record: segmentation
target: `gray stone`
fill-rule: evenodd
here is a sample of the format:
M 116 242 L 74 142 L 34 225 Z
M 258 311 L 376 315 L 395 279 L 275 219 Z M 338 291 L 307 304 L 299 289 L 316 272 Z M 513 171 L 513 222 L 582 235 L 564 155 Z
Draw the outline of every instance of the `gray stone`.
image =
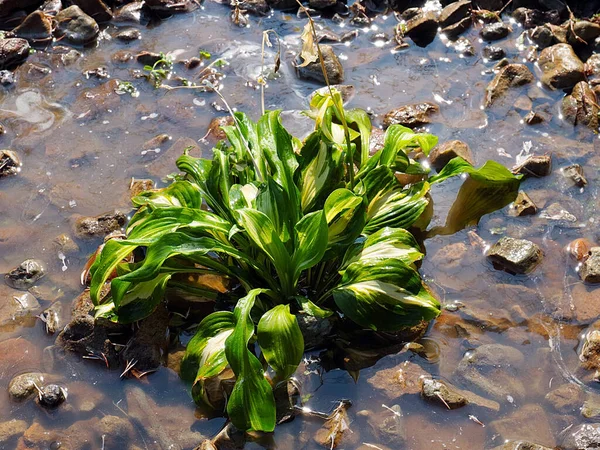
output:
M 519 399 L 525 397 L 526 389 L 523 383 L 517 375 L 517 370 L 526 362 L 523 354 L 516 348 L 498 344 L 487 344 L 479 347 L 465 355 L 459 364 L 455 373 L 456 378 L 467 385 L 478 389 L 487 395 L 501 402 L 505 402 L 508 398 Z
M 407 105 L 394 109 L 385 114 L 383 121 L 384 125 L 386 128 L 394 124 L 399 124 L 411 128 L 424 125 L 431 123 L 431 119 L 430 116 L 440 111 L 437 104 L 429 102 L 424 102 L 422 103 Z
M 114 231 L 118 230 L 125 225 L 127 218 L 123 212 L 117 211 L 111 213 L 107 213 L 94 217 L 81 217 L 75 221 L 74 234 L 80 238 L 103 237 Z
M 483 57 L 491 61 L 496 61 L 500 60 L 506 56 L 506 52 L 503 48 L 496 46 L 489 45 L 483 48 L 482 53 Z
M 16 152 L 9 150 L 0 150 L 0 179 L 7 176 L 15 175 L 20 172 L 22 164 L 20 159 Z
M 38 372 L 33 372 L 31 373 L 25 373 L 14 377 L 11 381 L 8 388 L 8 392 L 11 398 L 16 401 L 22 401 L 31 397 L 38 392 L 36 387 L 42 387 L 45 378 L 43 374 Z
M 40 405 L 46 408 L 51 409 L 57 408 L 60 405 L 66 400 L 67 395 L 65 389 L 58 385 L 54 384 L 48 384 L 48 385 L 41 387 L 38 394 L 37 400 Z
M 8 286 L 17 289 L 26 290 L 34 284 L 46 274 L 42 263 L 36 260 L 28 259 L 23 262 L 17 267 L 5 274 L 5 281 Z
M 563 98 L 562 105 L 562 113 L 566 121 L 574 125 L 582 124 L 593 130 L 597 130 L 599 125 L 599 117 L 600 109 L 598 106 L 595 92 L 592 90 L 587 82 L 581 81 L 575 85 L 571 94 Z
M 494 22 L 486 25 L 481 29 L 480 34 L 483 40 L 488 41 L 493 41 L 502 39 L 508 36 L 512 30 L 508 25 L 502 22 Z
M 583 281 L 587 283 L 600 283 L 600 247 L 592 247 L 589 252 L 589 256 L 587 258 L 583 263 L 580 269 L 580 276 Z
M 470 148 L 465 142 L 457 140 L 451 140 L 437 146 L 432 150 L 429 156 L 430 163 L 438 172 L 452 159 L 459 156 L 471 164 L 473 164 L 473 157 Z
M 422 379 L 422 387 L 421 394 L 423 398 L 431 402 L 437 403 L 450 409 L 457 409 L 468 404 L 467 398 L 455 391 L 444 382 L 440 380 L 436 380 L 429 378 Z
M 501 68 L 492 81 L 488 85 L 486 88 L 485 98 L 484 103 L 485 107 L 489 107 L 497 100 L 506 94 L 510 88 L 522 86 L 534 82 L 534 77 L 530 70 L 524 64 L 508 64 Z
M 18 38 L 9 38 L 5 39 L 0 39 L 0 70 L 9 69 L 22 63 L 28 58 L 30 51 L 30 45 L 26 39 Z
M 323 58 L 328 80 L 330 84 L 339 84 L 343 83 L 344 77 L 344 71 L 343 67 L 331 46 L 327 45 L 321 45 L 320 47 Z M 314 61 L 303 67 L 296 67 L 297 74 L 301 78 L 316 81 L 325 84 L 325 78 L 323 74 L 321 65 L 319 61 Z
M 323 347 L 333 328 L 333 324 L 331 320 L 327 318 L 321 319 L 308 314 L 298 314 L 297 317 L 298 324 L 302 332 L 304 338 L 305 348 L 308 350 Z
M 561 43 L 544 49 L 540 54 L 538 63 L 543 73 L 541 82 L 551 89 L 567 89 L 573 87 L 579 82 L 585 80 L 584 69 L 584 65 L 575 53 L 570 45 Z
M 125 42 L 130 42 L 135 41 L 141 39 L 141 32 L 137 29 L 133 28 L 129 28 L 120 31 L 116 33 L 114 37 L 119 40 Z
M 492 262 L 494 266 L 513 274 L 524 274 L 532 271 L 541 262 L 543 255 L 541 250 L 537 245 L 530 241 L 522 239 L 516 239 L 505 236 L 493 245 L 487 253 L 487 258 Z
M 127 22 L 136 23 L 140 23 L 142 19 L 142 10 L 144 5 L 144 1 L 134 1 L 123 6 L 115 10 L 113 16 L 113 21 L 120 23 Z
M 94 41 L 99 33 L 99 27 L 97 23 L 93 18 L 86 14 L 77 6 L 73 5 L 59 12 L 56 16 L 57 26 L 56 32 L 59 37 L 63 37 L 72 44 L 83 45 Z
M 561 444 L 561 448 L 568 450 L 588 450 L 600 448 L 600 424 L 582 424 L 568 429 L 563 436 L 565 436 Z

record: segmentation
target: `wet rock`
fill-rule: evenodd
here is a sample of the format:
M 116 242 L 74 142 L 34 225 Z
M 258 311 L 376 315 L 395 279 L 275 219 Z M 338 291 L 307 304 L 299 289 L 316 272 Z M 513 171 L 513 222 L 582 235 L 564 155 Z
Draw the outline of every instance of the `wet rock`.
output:
M 9 150 L 0 150 L 0 179 L 7 176 L 15 175 L 20 172 L 22 164 L 20 159 L 16 152 Z
M 129 188 L 129 195 L 131 199 L 137 196 L 146 191 L 154 189 L 154 181 L 150 179 L 132 179 Z
M 597 104 L 596 95 L 587 82 L 581 81 L 575 85 L 571 94 L 566 96 L 563 100 L 562 105 L 562 113 L 566 121 L 574 125 L 582 124 L 585 125 L 593 130 L 597 130 L 599 125 L 599 120 L 598 116 L 600 109 Z
M 588 450 L 598 448 L 600 448 L 600 424 L 591 424 L 583 424 L 570 428 L 565 432 L 563 440 L 560 447 L 566 450 Z
M 115 326 L 104 323 L 96 322 L 92 316 L 86 315 L 80 315 L 73 318 L 73 320 L 61 331 L 56 340 L 56 345 L 64 350 L 84 356 L 93 356 L 103 360 L 110 367 L 116 367 L 118 358 L 115 347 L 109 338 L 109 333 L 114 332 L 122 331 L 119 326 Z
M 574 86 L 585 79 L 584 70 L 584 65 L 575 53 L 570 45 L 560 43 L 544 49 L 540 54 L 538 63 L 542 71 L 542 82 L 548 87 L 552 89 L 566 89 Z
M 577 218 L 571 213 L 567 210 L 558 202 L 554 202 L 544 209 L 540 216 L 541 218 L 558 222 L 569 223 L 573 223 L 577 221 Z
M 583 338 L 583 343 L 579 355 L 580 364 L 583 369 L 588 370 L 596 370 L 595 379 L 598 380 L 600 365 L 600 331 L 598 328 L 598 323 L 594 323 L 585 334 Z
M 0 0 L 0 17 L 4 17 L 9 15 L 13 12 L 22 9 L 26 9 L 39 6 L 42 2 L 42 0 Z
M 156 156 L 162 149 L 163 151 L 166 146 L 171 140 L 171 136 L 165 133 L 162 133 L 145 142 L 142 147 L 142 153 L 141 151 L 142 156 L 147 155 L 145 154 L 151 153 Z
M 421 13 L 410 19 L 406 22 L 406 26 L 404 34 L 412 39 L 415 44 L 419 46 L 424 47 L 431 43 L 434 39 L 437 33 L 438 27 L 438 21 L 435 13 L 431 11 L 423 13 Z
M 505 95 L 510 88 L 522 86 L 534 82 L 534 77 L 530 70 L 524 64 L 508 64 L 500 69 L 500 70 L 486 88 L 485 98 L 484 103 L 485 107 L 489 107 L 498 99 Z
M 266 0 L 243 0 L 240 4 L 240 8 L 249 13 L 254 14 L 260 16 L 264 16 L 268 15 L 271 9 L 269 5 Z
M 455 42 L 453 46 L 456 52 L 457 52 L 464 56 L 475 56 L 475 50 L 470 41 L 463 37 L 459 37 Z
M 406 442 L 407 434 L 405 419 L 401 409 L 399 405 L 395 404 L 388 408 L 383 408 L 379 411 L 375 412 L 363 410 L 356 415 L 366 415 L 368 424 L 372 427 L 373 433 L 380 440 L 388 444 L 393 444 L 397 445 Z
M 461 21 L 466 18 L 470 18 L 471 11 L 472 5 L 470 0 L 461 0 L 459 1 L 453 2 L 443 8 L 438 19 L 440 27 L 444 28 L 451 25 Z
M 146 0 L 145 3 L 146 7 L 149 8 L 152 12 L 160 14 L 167 14 L 188 12 L 192 11 L 197 8 L 198 5 L 192 0 Z
M 511 398 L 517 399 L 525 396 L 526 389 L 522 382 L 517 375 L 517 371 L 524 363 L 525 359 L 522 353 L 516 348 L 498 344 L 485 344 L 467 353 L 459 364 L 455 374 L 456 378 L 467 385 L 477 388 L 488 396 L 501 402 Z
M 5 86 L 9 86 L 15 83 L 16 82 L 15 73 L 8 70 L 0 70 L 0 85 Z
M 115 10 L 113 14 L 113 22 L 121 23 L 125 22 L 140 23 L 142 20 L 142 10 L 144 5 L 144 1 L 134 1 L 123 6 Z
M 496 61 L 500 60 L 506 56 L 506 53 L 504 49 L 500 47 L 491 45 L 483 48 L 482 53 L 483 57 L 491 61 Z
M 74 227 L 74 234 L 79 238 L 84 238 L 103 237 L 114 231 L 118 230 L 126 224 L 127 216 L 122 212 L 116 211 L 112 213 L 107 213 L 94 217 L 82 217 L 76 220 Z
M 50 306 L 43 311 L 39 316 L 40 319 L 44 324 L 45 329 L 47 333 L 52 335 L 62 328 L 63 324 L 62 303 L 60 302 L 55 302 Z
M 583 263 L 580 269 L 580 276 L 583 281 L 587 283 L 600 283 L 600 247 L 593 247 L 589 250 L 589 254 L 587 258 Z
M 36 43 L 41 43 L 50 41 L 52 38 L 53 27 L 51 17 L 39 11 L 34 11 L 17 27 L 12 32 L 15 37 L 27 39 L 29 42 Z
M 530 176 L 537 177 L 543 177 L 549 175 L 551 171 L 552 164 L 550 155 L 532 155 L 516 167 L 512 168 L 512 172 L 516 174 L 522 174 L 526 177 Z
M 470 148 L 465 142 L 457 140 L 451 140 L 437 146 L 433 149 L 429 156 L 430 163 L 438 172 L 452 159 L 459 156 L 471 164 L 473 164 L 473 157 Z
M 516 199 L 513 205 L 517 216 L 535 215 L 537 212 L 537 207 L 528 195 L 523 191 L 519 191 Z
M 125 42 L 130 42 L 135 41 L 141 39 L 141 32 L 137 29 L 133 28 L 129 28 L 120 31 L 116 33 L 114 37 L 119 40 Z
M 121 360 L 126 366 L 129 362 L 136 361 L 132 369 L 136 373 L 146 373 L 157 370 L 166 359 L 166 350 L 168 343 L 168 333 L 169 315 L 167 310 L 164 305 L 160 305 L 151 315 L 138 323 L 138 328 L 135 334 L 129 341 L 126 346 L 120 353 Z
M 465 397 L 451 389 L 444 381 L 427 378 L 422 379 L 422 389 L 421 394 L 423 398 L 431 402 L 437 403 L 450 409 L 457 409 L 468 404 L 468 401 Z
M 67 394 L 64 388 L 58 385 L 54 384 L 50 384 L 40 388 L 37 399 L 38 403 L 45 408 L 52 409 L 56 408 L 60 405 L 66 400 Z
M 135 56 L 137 62 L 144 65 L 152 66 L 164 57 L 159 53 L 146 51 L 142 51 Z
M 45 378 L 43 374 L 38 372 L 32 372 L 15 376 L 11 381 L 8 388 L 9 397 L 16 401 L 23 401 L 37 394 L 37 387 L 42 387 Z
M 576 261 L 582 261 L 588 257 L 589 250 L 593 247 L 593 244 L 588 240 L 584 238 L 579 238 L 570 242 L 566 248 L 567 254 Z
M 63 233 L 55 238 L 53 241 L 53 246 L 54 250 L 58 253 L 62 253 L 65 255 L 73 255 L 79 253 L 80 249 L 78 245 L 71 239 L 69 235 Z
M 447 36 L 451 40 L 455 40 L 459 35 L 468 30 L 472 23 L 471 17 L 467 17 L 454 24 L 446 26 L 447 27 L 442 28 L 441 33 Z
M 545 121 L 544 116 L 534 111 L 530 111 L 525 117 L 524 120 L 526 124 L 530 125 L 534 125 L 542 123 Z
M 34 284 L 46 274 L 42 263 L 36 260 L 29 259 L 26 260 L 17 267 L 5 274 L 5 283 L 9 286 L 16 289 L 26 290 Z
M 401 363 L 394 367 L 377 371 L 373 376 L 367 379 L 367 382 L 375 389 L 383 391 L 389 398 L 394 399 L 406 394 L 419 394 L 421 391 L 421 379 L 431 375 L 418 365 L 411 362 L 407 361 Z
M 63 9 L 62 0 L 46 0 L 42 6 L 40 7 L 41 11 L 48 15 L 53 16 L 54 16 Z
M 126 419 L 117 416 L 107 415 L 101 419 L 98 425 L 99 434 L 105 437 L 104 443 L 106 448 L 110 449 L 125 448 L 136 436 L 136 435 L 133 425 Z
M 7 445 L 14 439 L 21 435 L 27 430 L 28 426 L 27 422 L 23 420 L 12 419 L 5 422 L 0 422 L 0 445 L 4 446 Z
M 578 410 L 584 397 L 582 389 L 578 386 L 574 384 L 565 384 L 555 389 L 546 394 L 545 398 L 559 413 L 569 413 Z
M 114 17 L 109 7 L 105 4 L 103 0 L 71 0 L 72 4 L 80 7 L 83 12 L 95 20 L 96 22 L 101 23 L 110 21 Z
M 530 241 L 522 239 L 516 239 L 505 236 L 493 245 L 487 253 L 487 257 L 495 267 L 513 274 L 524 274 L 532 271 L 541 261 L 543 255 L 541 250 L 537 245 Z
M 328 80 L 330 84 L 341 84 L 344 79 L 344 70 L 332 47 L 328 45 L 321 45 L 320 47 L 323 58 Z M 296 67 L 296 71 L 300 79 L 306 79 L 316 81 L 321 83 L 325 83 L 325 79 L 322 70 L 321 65 L 319 61 L 315 61 L 304 67 Z
M 383 121 L 386 128 L 393 124 L 398 124 L 412 128 L 424 125 L 431 123 L 431 115 L 439 112 L 439 107 L 437 104 L 429 102 L 424 102 L 422 103 L 414 104 L 403 106 L 388 112 L 384 117 Z
M 576 20 L 568 28 L 567 39 L 569 44 L 576 46 L 587 45 L 593 43 L 595 39 L 600 36 L 600 25 L 596 23 L 585 20 Z
M 322 319 L 306 314 L 299 314 L 297 317 L 298 324 L 302 332 L 304 339 L 305 349 L 310 350 L 308 349 L 322 348 L 325 344 L 333 328 L 333 324 L 331 320 L 327 318 Z
M 54 302 L 64 296 L 64 291 L 61 289 L 54 286 L 44 285 L 39 286 L 34 286 L 28 289 L 28 292 L 32 294 L 37 300 L 47 302 Z
M 585 177 L 583 169 L 579 164 L 573 164 L 561 169 L 561 171 L 564 177 L 570 179 L 575 185 L 579 187 L 583 187 L 587 185 L 587 180 Z
M 481 29 L 480 34 L 483 40 L 488 41 L 493 41 L 502 39 L 508 36 L 512 30 L 508 25 L 502 22 L 494 22 L 496 23 L 487 24 Z
M 557 43 L 553 34 L 550 28 L 546 26 L 538 26 L 532 30 L 529 35 L 532 42 L 540 49 L 544 49 L 556 43 Z
M 62 37 L 73 44 L 78 45 L 84 45 L 95 40 L 99 32 L 99 27 L 97 23 L 93 18 L 86 14 L 77 6 L 73 5 L 63 10 L 56 15 L 57 26 L 56 31 L 57 36 Z
M 586 400 L 581 408 L 581 414 L 584 418 L 588 419 L 592 419 L 592 420 L 600 418 L 600 401 L 596 398 L 592 398 L 587 400 Z
M 523 7 L 518 7 L 513 12 L 513 18 L 518 22 L 522 24 L 525 29 L 529 29 L 549 23 L 558 24 L 562 21 L 559 13 L 555 10 L 545 11 Z
M 533 447 L 520 447 L 528 450 L 531 448 L 535 449 L 538 448 L 544 449 L 543 445 L 554 449 L 555 444 L 554 437 L 547 415 L 543 408 L 538 405 L 530 404 L 521 407 L 507 417 L 502 419 L 493 421 L 489 424 L 490 430 L 501 438 L 507 440 L 522 440 L 541 443 Z
M 26 39 L 18 38 L 8 38 L 4 39 L 0 39 L 0 70 L 10 69 L 20 64 L 26 60 L 30 52 L 30 45 Z

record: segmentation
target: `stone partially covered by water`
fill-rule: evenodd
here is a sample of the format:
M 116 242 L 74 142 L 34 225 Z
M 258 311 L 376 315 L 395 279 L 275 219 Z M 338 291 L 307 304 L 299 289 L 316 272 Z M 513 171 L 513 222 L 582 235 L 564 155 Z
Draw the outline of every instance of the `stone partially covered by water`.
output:
M 96 39 L 99 33 L 99 27 L 96 21 L 91 17 L 83 12 L 80 7 L 73 5 L 63 10 L 56 15 L 57 27 L 56 32 L 59 37 L 63 37 L 73 44 L 84 45 Z
M 328 45 L 320 45 L 321 52 L 324 61 L 325 69 L 330 84 L 341 84 L 344 80 L 344 70 L 342 65 L 332 47 Z M 303 67 L 296 67 L 297 74 L 300 78 L 314 81 L 325 84 L 325 78 L 323 74 L 321 63 L 318 61 L 314 61 Z
M 23 262 L 17 267 L 5 274 L 5 281 L 7 285 L 16 289 L 26 290 L 34 284 L 45 275 L 44 265 L 39 261 L 32 259 L 28 259 Z
M 571 94 L 566 96 L 563 100 L 562 105 L 562 113 L 566 121 L 574 125 L 582 124 L 594 130 L 598 130 L 600 108 L 598 107 L 596 95 L 587 82 L 581 81 L 575 85 Z
M 80 7 L 82 11 L 99 23 L 110 21 L 113 17 L 113 15 L 110 8 L 105 4 L 103 0 L 71 0 L 71 3 Z
M 30 46 L 27 40 L 20 38 L 8 38 L 4 39 L 0 39 L 0 70 L 9 69 L 22 63 L 28 58 L 30 50 Z
M 20 159 L 17 153 L 11 150 L 0 150 L 0 179 L 7 176 L 16 175 L 21 169 L 22 164 Z
M 431 11 L 424 12 L 417 15 L 406 22 L 406 29 L 404 34 L 409 37 L 419 46 L 425 47 L 433 41 L 437 33 L 438 27 L 438 21 L 435 13 Z
M 467 143 L 457 140 L 451 140 L 437 146 L 430 152 L 429 159 L 431 164 L 438 172 L 452 159 L 459 156 L 471 164 L 474 164 L 472 153 Z
M 383 120 L 384 125 L 386 128 L 394 124 L 399 124 L 411 128 L 424 125 L 431 123 L 431 115 L 439 112 L 439 107 L 437 104 L 430 102 L 424 102 L 422 103 L 406 105 L 392 110 L 386 113 Z
M 503 237 L 491 247 L 487 253 L 487 258 L 496 266 L 510 273 L 517 274 L 524 274 L 533 271 L 537 265 L 541 262 L 543 255 L 541 249 L 534 243 L 527 240 L 508 237 Z
M 36 372 L 31 373 L 25 373 L 14 377 L 9 384 L 8 391 L 10 397 L 16 401 L 23 401 L 37 394 L 37 388 L 42 387 L 45 377 L 42 373 Z
M 486 88 L 485 99 L 484 101 L 485 107 L 489 107 L 497 100 L 505 95 L 511 87 L 512 88 L 522 86 L 534 82 L 534 77 L 528 67 L 522 64 L 508 64 L 500 69 L 494 78 Z
M 118 230 L 126 224 L 127 216 L 122 212 L 116 211 L 111 213 L 107 213 L 93 217 L 82 217 L 76 220 L 73 231 L 76 236 L 80 238 L 85 238 L 102 237 L 107 235 L 114 231 Z
M 508 36 L 511 32 L 511 28 L 507 24 L 500 22 L 494 22 L 496 23 L 487 24 L 481 29 L 480 34 L 483 40 L 488 41 L 494 41 L 502 39 Z
M 431 402 L 439 404 L 448 408 L 449 409 L 456 409 L 467 405 L 468 401 L 466 397 L 454 390 L 443 381 L 425 378 L 422 381 L 422 389 L 421 394 L 423 398 Z
M 593 247 L 589 250 L 589 254 L 583 263 L 580 269 L 580 273 L 581 279 L 587 283 L 600 283 L 600 247 Z
M 51 17 L 39 11 L 34 11 L 17 27 L 11 32 L 17 37 L 26 39 L 33 44 L 46 42 L 52 39 L 53 27 Z
M 517 216 L 535 215 L 538 209 L 533 201 L 528 194 L 523 191 L 519 191 L 518 195 L 513 204 L 514 209 Z
M 566 450 L 587 450 L 600 448 L 600 424 L 593 424 L 587 423 L 568 429 L 565 434 L 560 447 Z
M 538 63 L 542 71 L 542 82 L 548 87 L 552 89 L 564 89 L 573 87 L 579 82 L 585 80 L 584 69 L 584 65 L 570 45 L 562 43 L 546 48 L 540 53 Z

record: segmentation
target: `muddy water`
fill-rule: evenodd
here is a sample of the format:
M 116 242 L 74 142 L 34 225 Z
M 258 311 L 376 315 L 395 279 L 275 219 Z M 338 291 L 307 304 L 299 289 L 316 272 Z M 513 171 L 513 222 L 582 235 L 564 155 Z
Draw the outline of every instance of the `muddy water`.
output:
M 479 226 L 452 235 L 427 238 L 423 274 L 444 303 L 462 302 L 466 308 L 445 312 L 426 332 L 427 358 L 408 352 L 387 356 L 361 372 L 357 382 L 344 370 L 323 371 L 309 365 L 298 373 L 309 408 L 328 412 L 340 398 L 351 399 L 350 425 L 339 448 L 377 448 L 436 449 L 477 449 L 494 447 L 507 438 L 526 439 L 552 447 L 560 441 L 564 429 L 583 422 L 577 407 L 566 413 L 555 411 L 545 398 L 548 392 L 569 382 L 591 395 L 596 389 L 590 375 L 578 371 L 577 349 L 582 328 L 600 315 L 599 292 L 583 286 L 563 247 L 578 236 L 598 240 L 598 138 L 588 130 L 575 128 L 559 120 L 558 103 L 563 94 L 548 91 L 537 85 L 517 89 L 490 110 L 482 110 L 484 88 L 492 77 L 490 62 L 483 61 L 476 28 L 464 35 L 472 41 L 477 56 L 463 56 L 438 37 L 430 46 L 393 52 L 393 44 L 375 45 L 370 38 L 377 33 L 393 34 L 394 17 L 379 17 L 351 43 L 334 45 L 346 71 L 346 82 L 358 88 L 350 106 L 369 109 L 377 126 L 388 109 L 416 101 L 436 101 L 441 110 L 428 130 L 444 140 L 459 139 L 469 143 L 478 166 L 491 158 L 511 167 L 522 152 L 553 153 L 554 171 L 549 178 L 527 180 L 522 186 L 542 210 L 555 202 L 577 218 L 573 223 L 534 216 L 516 219 L 507 208 L 483 218 Z M 222 114 L 213 105 L 221 105 L 216 95 L 187 90 L 173 91 L 157 90 L 132 72 L 143 67 L 134 61 L 115 62 L 116 52 L 162 51 L 174 53 L 178 60 L 197 56 L 199 48 L 228 59 L 222 92 L 231 106 L 259 117 L 261 93 L 254 88 L 260 68 L 260 46 L 263 29 L 276 29 L 282 40 L 283 62 L 279 78 L 271 79 L 265 92 L 266 109 L 300 110 L 307 107 L 307 95 L 318 86 L 297 79 L 290 62 L 299 45 L 299 34 L 304 23 L 293 15 L 276 12 L 269 18 L 252 19 L 250 28 L 240 29 L 226 20 L 229 8 L 208 2 L 202 10 L 168 19 L 156 27 L 141 28 L 142 40 L 127 44 L 111 39 L 115 26 L 106 28 L 97 47 L 79 50 L 85 55 L 65 65 L 62 54 L 38 51 L 17 71 L 18 82 L 0 92 L 0 116 L 8 132 L 0 137 L 2 147 L 19 151 L 24 165 L 19 176 L 0 181 L 0 272 L 5 272 L 30 257 L 44 261 L 48 274 L 39 285 L 61 290 L 65 312 L 81 289 L 78 278 L 88 255 L 100 241 L 77 241 L 81 250 L 62 259 L 52 242 L 60 233 L 70 234 L 76 215 L 93 215 L 116 209 L 128 211 L 130 179 L 151 178 L 160 186 L 165 176 L 174 170 L 182 145 L 171 146 L 184 137 L 197 141 L 204 135 L 211 119 Z M 82 439 L 95 448 L 127 448 L 107 441 L 95 424 L 105 416 L 129 417 L 135 431 L 128 448 L 191 448 L 218 431 L 225 420 L 202 418 L 173 370 L 164 368 L 140 381 L 119 379 L 119 373 L 106 371 L 101 361 L 70 359 L 54 368 L 41 351 L 54 343 L 40 320 L 16 320 L 0 327 L 0 341 L 16 338 L 5 352 L 26 352 L 21 364 L 1 365 L 0 422 L 16 419 L 39 423 L 69 449 Z M 483 344 L 509 345 L 524 354 L 524 363 L 510 372 L 522 393 L 501 399 L 499 412 L 471 405 L 454 411 L 423 402 L 417 394 L 394 395 L 377 385 L 374 376 L 407 361 L 421 366 L 426 372 L 469 389 L 455 377 L 455 369 L 465 354 Z M 483 248 L 468 234 L 473 230 L 488 244 L 505 235 L 530 239 L 540 245 L 546 255 L 541 265 L 531 276 L 513 276 L 494 270 L 483 257 Z M 19 404 L 9 402 L 4 384 L 13 374 L 30 369 L 48 371 L 69 388 L 68 408 L 49 415 L 32 402 Z M 279 427 L 271 438 L 247 444 L 247 448 L 318 448 L 312 437 L 322 423 L 314 419 L 300 419 Z M 131 81 L 139 91 L 139 98 L 101 90 L 105 80 L 84 77 L 83 71 L 106 66 L 111 78 Z M 432 225 L 441 225 L 461 183 L 454 179 L 434 189 L 435 214 Z M 394 416 L 388 407 L 401 406 L 405 442 L 387 439 L 381 425 Z M 585 168 L 589 186 L 578 189 L 562 177 L 559 168 L 577 162 Z M 527 111 L 519 108 L 528 104 L 546 109 L 554 119 L 531 128 L 521 122 Z M 514 62 L 526 58 L 514 43 L 520 31 L 518 25 L 510 37 L 500 43 Z M 165 132 L 171 139 L 156 152 L 143 147 L 146 141 Z M 176 66 L 177 73 L 191 79 L 195 72 Z M 307 129 L 290 114 L 290 123 L 301 132 Z M 322 20 L 334 32 L 350 29 Z M 82 407 L 85 400 L 93 400 L 93 409 Z M 199 146 L 207 153 L 211 146 L 200 141 Z

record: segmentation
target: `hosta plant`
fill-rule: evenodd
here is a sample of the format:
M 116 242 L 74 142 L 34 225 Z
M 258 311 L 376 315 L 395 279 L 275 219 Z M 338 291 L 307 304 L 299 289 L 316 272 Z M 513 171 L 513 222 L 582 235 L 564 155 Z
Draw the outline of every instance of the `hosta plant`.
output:
M 276 419 L 273 386 L 293 375 L 304 353 L 303 336 L 296 317 L 301 313 L 322 318 L 337 314 L 356 323 L 359 327 L 393 332 L 437 317 L 441 306 L 424 284 L 415 265 L 424 257 L 419 245 L 408 228 L 428 226 L 424 213 L 430 201 L 430 185 L 465 172 L 498 192 L 515 193 L 519 180 L 501 165 L 490 161 L 479 170 L 457 157 L 432 178 L 426 165 L 420 162 L 437 143 L 437 138 L 395 124 L 387 129 L 383 147 L 369 156 L 371 124 L 364 110 L 344 110 L 339 92 L 333 91 L 326 95 L 314 95 L 308 115 L 315 121 L 315 129 L 303 142 L 291 136 L 281 124 L 278 112 L 267 112 L 255 123 L 242 113 L 235 113 L 235 125 L 223 128 L 229 141 L 217 143 L 211 160 L 184 154 L 176 163 L 182 174 L 166 188 L 145 192 L 133 200 L 138 210 L 129 223 L 125 240 L 109 240 L 91 268 L 91 296 L 97 306 L 97 315 L 128 324 L 148 316 L 164 298 L 165 288 L 174 286 L 199 296 L 214 298 L 215 292 L 187 283 L 180 274 L 216 274 L 232 280 L 242 294 L 228 307 L 204 317 L 188 345 L 181 376 L 192 381 L 195 400 L 210 404 L 206 388 L 208 382 L 227 370 L 235 375 L 235 384 L 226 404 L 226 413 L 237 428 L 244 430 L 273 431 Z M 481 198 L 469 210 L 490 213 L 489 200 Z M 109 296 L 100 298 L 101 287 L 112 277 Z M 413 184 L 403 185 L 396 175 L 412 174 Z M 138 247 L 138 262 L 122 262 Z

